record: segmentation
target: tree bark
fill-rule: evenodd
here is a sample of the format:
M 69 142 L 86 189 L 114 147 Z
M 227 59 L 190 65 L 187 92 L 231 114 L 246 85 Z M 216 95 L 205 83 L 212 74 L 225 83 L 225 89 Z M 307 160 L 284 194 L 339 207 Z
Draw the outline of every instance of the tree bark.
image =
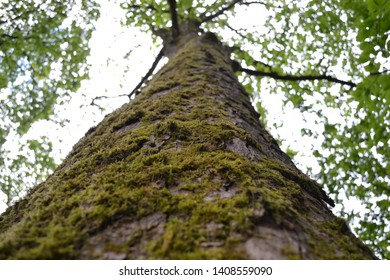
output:
M 55 172 L 43 183 L 37 186 L 23 199 L 8 209 L 0 218 L 0 258 L 21 259 L 249 259 L 371 259 L 376 257 L 356 238 L 343 220 L 334 216 L 325 203 L 333 204 L 319 185 L 298 170 L 287 155 L 281 151 L 274 139 L 259 123 L 257 114 L 251 105 L 249 97 L 236 78 L 224 49 L 213 34 L 208 33 L 198 36 L 195 31 L 193 38 L 174 52 L 167 50 L 171 57 L 167 65 L 162 68 L 135 99 L 109 115 L 96 127 L 90 129 Z

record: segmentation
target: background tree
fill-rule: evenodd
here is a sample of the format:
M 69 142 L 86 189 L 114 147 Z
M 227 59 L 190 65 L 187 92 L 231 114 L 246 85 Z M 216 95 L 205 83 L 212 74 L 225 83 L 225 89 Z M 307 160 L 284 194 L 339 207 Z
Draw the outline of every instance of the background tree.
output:
M 203 29 L 225 34 L 223 30 L 231 32 L 229 38 L 219 37 L 233 52 L 232 58 L 237 62 L 235 66 L 247 91 L 260 101 L 257 107 L 262 116 L 262 122 L 266 123 L 266 105 L 262 101 L 265 91 L 281 95 L 286 105 L 292 104 L 304 114 L 313 111 L 317 122 L 324 125 L 325 138 L 322 151 L 314 153 L 319 157 L 324 169 L 320 175 L 324 183 L 337 195 L 343 188 L 348 196 L 354 196 L 362 200 L 367 209 L 375 209 L 366 213 L 361 226 L 357 228 L 364 240 L 368 240 L 375 250 L 384 257 L 388 257 L 388 200 L 389 192 L 388 171 L 389 153 L 388 149 L 389 137 L 389 93 L 388 78 L 389 35 L 389 4 L 384 1 L 311 1 L 307 3 L 292 1 L 230 1 L 213 1 L 206 5 L 195 1 L 177 1 L 177 22 L 173 20 L 171 7 L 164 1 L 133 1 L 121 4 L 124 9 L 128 10 L 127 23 L 140 27 L 144 31 L 157 34 L 162 28 L 192 19 L 200 19 Z M 267 29 L 243 30 L 231 22 L 235 9 L 248 6 L 252 7 L 261 6 L 267 8 L 269 20 L 264 24 Z M 341 122 L 331 117 L 335 110 L 324 110 L 328 108 L 335 109 L 345 120 Z M 307 128 L 301 132 L 311 135 L 318 133 Z M 350 217 L 359 216 L 359 213 L 351 213 Z M 362 140 L 361 144 L 356 144 L 356 139 Z
M 88 0 L 46 1 L 27 0 L 23 1 L 10 1 L 1 1 L 0 6 L 0 135 L 0 189 L 6 195 L 8 204 L 16 197 L 24 193 L 29 186 L 45 177 L 56 166 L 50 154 L 52 150 L 52 145 L 45 137 L 38 139 L 20 139 L 29 129 L 33 123 L 43 119 L 59 122 L 65 121 L 57 117 L 53 105 L 66 102 L 80 86 L 80 82 L 88 76 L 88 66 L 85 61 L 89 53 L 88 43 L 93 27 L 92 23 L 99 15 L 96 3 Z M 6 141 L 14 145 L 19 143 L 20 149 L 16 154 L 9 150 L 9 145 L 4 145 Z

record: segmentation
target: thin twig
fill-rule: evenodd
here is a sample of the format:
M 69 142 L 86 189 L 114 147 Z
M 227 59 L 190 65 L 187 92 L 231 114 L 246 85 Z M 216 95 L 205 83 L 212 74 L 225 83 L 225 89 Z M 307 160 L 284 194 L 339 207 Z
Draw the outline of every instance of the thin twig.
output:
M 266 67 L 271 70 L 272 68 L 272 66 L 264 62 L 257 60 L 252 57 L 254 63 L 257 64 L 259 64 L 265 67 Z M 232 52 L 234 51 L 238 51 L 243 53 L 244 52 L 240 47 L 233 45 L 235 46 L 229 47 L 228 46 L 228 50 Z M 247 38 L 237 30 L 233 28 L 229 25 L 226 26 L 231 30 L 236 33 L 244 39 L 245 38 Z
M 249 5 L 247 6 L 254 4 L 267 5 L 267 4 L 261 1 L 249 1 L 241 3 L 241 5 Z
M 226 27 L 241 37 L 241 38 L 246 39 L 246 36 L 243 34 L 238 30 L 234 28 L 228 24 L 226 24 Z M 243 30 L 242 28 L 241 30 Z
M 209 16 L 206 16 L 204 12 L 200 17 L 202 23 L 204 23 L 212 20 L 217 17 L 221 15 L 225 12 L 229 10 L 235 6 L 238 3 L 242 2 L 244 0 L 234 0 L 228 5 L 222 8 L 215 13 Z
M 96 100 L 105 99 L 112 99 L 122 97 L 129 96 L 126 94 L 119 94 L 121 95 L 111 96 L 98 96 L 93 98 L 91 102 L 91 106 L 92 105 L 94 104 Z
M 139 90 L 144 83 L 153 73 L 159 62 L 163 56 L 164 54 L 163 49 L 162 47 L 151 67 L 146 74 L 137 85 L 130 94 L 128 94 L 129 99 L 131 99 L 133 95 L 137 95 Z

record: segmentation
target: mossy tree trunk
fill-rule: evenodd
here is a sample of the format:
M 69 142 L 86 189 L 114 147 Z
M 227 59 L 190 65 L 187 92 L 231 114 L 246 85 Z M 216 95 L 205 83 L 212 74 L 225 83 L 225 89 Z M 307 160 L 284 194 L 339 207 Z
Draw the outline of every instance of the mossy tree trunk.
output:
M 333 204 L 319 186 L 296 168 L 287 155 L 282 152 L 273 138 L 259 124 L 258 115 L 252 107 L 248 96 L 237 80 L 224 49 L 213 34 L 207 33 L 199 36 L 197 32 L 187 32 L 186 37 L 173 47 L 166 46 L 166 52 L 170 57 L 169 63 L 159 71 L 137 98 L 107 116 L 98 126 L 91 129 L 79 142 L 66 159 L 45 182 L 37 186 L 23 199 L 10 208 L 0 217 L 0 258 L 35 259 L 45 258 L 96 259 L 154 258 L 163 259 L 271 259 L 374 258 L 373 254 L 352 234 L 343 220 L 335 217 L 325 203 Z

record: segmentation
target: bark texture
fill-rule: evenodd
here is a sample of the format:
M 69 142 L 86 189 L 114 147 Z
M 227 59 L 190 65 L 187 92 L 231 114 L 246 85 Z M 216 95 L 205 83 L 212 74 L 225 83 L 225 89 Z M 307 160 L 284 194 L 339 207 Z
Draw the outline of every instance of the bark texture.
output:
M 7 210 L 0 218 L 0 258 L 21 259 L 230 259 L 373 259 L 373 255 L 351 232 L 345 222 L 332 214 L 325 202 L 332 203 L 318 184 L 299 171 L 266 130 L 261 127 L 247 94 L 239 84 L 224 50 L 213 34 L 209 33 L 198 36 L 194 31 L 193 38 L 177 50 L 169 50 L 171 60 L 159 72 L 137 98 L 109 115 L 96 127 L 91 129 L 79 142 L 63 163 L 45 182 L 35 187 L 26 197 Z

